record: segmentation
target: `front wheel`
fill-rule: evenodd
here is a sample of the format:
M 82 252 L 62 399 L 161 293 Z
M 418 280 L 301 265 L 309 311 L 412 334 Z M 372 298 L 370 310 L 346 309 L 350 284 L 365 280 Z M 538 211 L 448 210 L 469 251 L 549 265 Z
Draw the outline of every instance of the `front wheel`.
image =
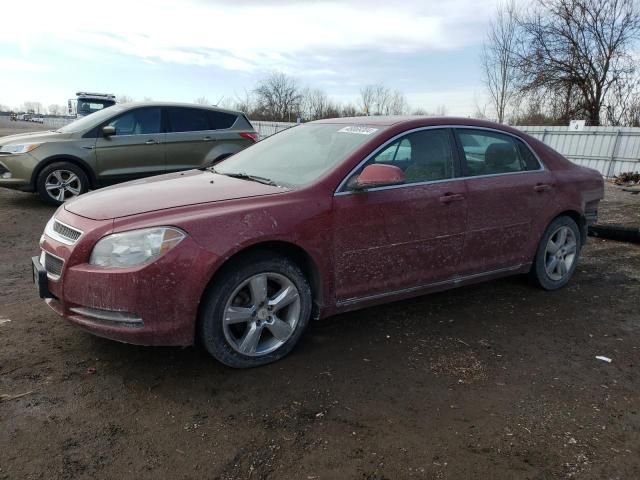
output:
M 200 337 L 207 351 L 223 364 L 237 368 L 255 367 L 276 361 L 287 355 L 295 346 L 309 322 L 312 303 L 311 292 L 308 281 L 297 265 L 286 258 L 273 254 L 249 255 L 222 273 L 206 293 L 199 320 Z
M 575 271 L 579 257 L 581 245 L 581 235 L 577 224 L 571 217 L 562 216 L 555 219 L 547 228 L 538 247 L 534 263 L 530 272 L 530 276 L 535 283 L 546 290 L 556 290 L 566 285 Z
M 67 162 L 57 162 L 47 166 L 39 173 L 36 184 L 37 190 L 40 196 L 45 202 L 56 206 L 60 205 L 69 199 L 84 193 L 88 190 L 89 184 L 88 177 L 82 169 L 73 163 Z

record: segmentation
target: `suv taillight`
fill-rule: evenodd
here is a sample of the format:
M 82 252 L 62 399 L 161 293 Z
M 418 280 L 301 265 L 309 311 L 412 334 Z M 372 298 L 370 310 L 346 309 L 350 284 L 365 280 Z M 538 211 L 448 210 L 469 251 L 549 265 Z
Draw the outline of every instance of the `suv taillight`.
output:
M 258 134 L 254 132 L 241 132 L 240 135 L 241 137 L 252 140 L 253 142 L 257 142 L 258 140 Z

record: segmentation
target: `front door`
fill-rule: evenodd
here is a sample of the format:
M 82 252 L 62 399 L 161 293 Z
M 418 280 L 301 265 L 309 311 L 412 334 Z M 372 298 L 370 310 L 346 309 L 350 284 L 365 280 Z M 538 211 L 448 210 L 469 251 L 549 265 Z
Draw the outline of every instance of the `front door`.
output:
M 526 256 L 532 242 L 537 242 L 538 238 L 532 238 L 532 224 L 537 216 L 547 216 L 553 193 L 553 178 L 551 173 L 543 168 L 537 159 L 526 145 L 514 136 L 487 130 L 460 128 L 456 130 L 461 148 L 468 195 L 468 230 L 461 262 L 462 274 L 473 274 L 515 267 L 532 260 Z
M 100 183 L 106 184 L 163 173 L 165 172 L 165 157 L 164 134 L 161 127 L 161 109 L 156 107 L 145 107 L 128 111 L 110 121 L 107 125 L 113 126 L 116 131 L 114 135 L 107 137 L 101 135 L 97 138 L 95 147 L 97 163 L 97 173 Z
M 337 301 L 341 302 L 396 292 L 422 286 L 452 277 L 456 274 L 464 240 L 467 210 L 465 182 L 457 178 L 458 170 L 451 131 L 447 129 L 424 129 L 404 136 L 392 142 L 366 163 L 394 164 L 404 170 L 406 177 L 406 184 L 389 187 L 374 188 L 364 192 L 340 191 L 334 196 L 335 242 L 335 276 Z M 354 175 L 359 174 L 365 164 Z

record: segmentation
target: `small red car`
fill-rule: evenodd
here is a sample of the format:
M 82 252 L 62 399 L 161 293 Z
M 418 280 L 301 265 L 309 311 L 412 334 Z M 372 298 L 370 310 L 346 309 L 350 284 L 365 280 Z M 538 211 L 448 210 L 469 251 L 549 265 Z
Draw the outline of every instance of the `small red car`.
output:
M 34 278 L 41 296 L 56 312 L 91 333 L 119 341 L 147 345 L 189 345 L 199 340 L 215 358 L 232 367 L 251 367 L 275 361 L 291 351 L 311 319 L 513 274 L 527 273 L 539 286 L 550 291 L 566 285 L 573 273 L 590 224 L 596 221 L 598 203 L 603 196 L 603 180 L 598 172 L 575 165 L 544 144 L 515 129 L 483 121 L 452 118 L 362 117 L 318 121 L 297 126 L 264 140 L 213 167 L 140 180 L 84 195 L 62 205 L 49 222 L 41 241 L 42 255 L 33 259 Z

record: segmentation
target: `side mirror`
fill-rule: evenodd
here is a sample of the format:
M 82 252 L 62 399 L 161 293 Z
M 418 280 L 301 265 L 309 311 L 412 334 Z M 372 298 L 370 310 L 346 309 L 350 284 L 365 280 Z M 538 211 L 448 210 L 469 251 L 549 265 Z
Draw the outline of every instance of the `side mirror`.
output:
M 109 137 L 115 134 L 117 132 L 116 131 L 115 127 L 111 126 L 104 126 L 102 129 L 102 133 L 104 137 Z
M 354 190 L 364 190 L 372 188 L 397 185 L 405 183 L 406 177 L 403 171 L 399 168 L 395 166 L 383 164 L 371 164 L 364 168 L 364 169 L 351 183 L 350 187 Z

